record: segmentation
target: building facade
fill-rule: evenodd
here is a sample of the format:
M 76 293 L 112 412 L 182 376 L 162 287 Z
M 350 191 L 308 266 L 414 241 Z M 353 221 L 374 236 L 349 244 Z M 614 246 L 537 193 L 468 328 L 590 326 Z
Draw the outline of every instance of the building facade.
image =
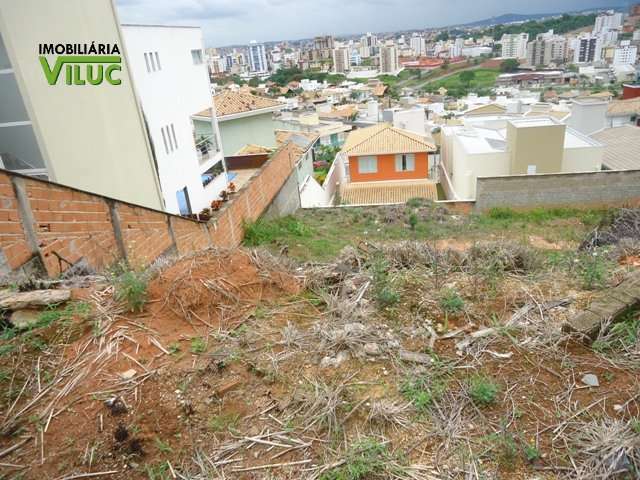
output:
M 522 33 L 520 34 L 504 34 L 501 39 L 501 56 L 504 58 L 512 58 L 517 59 L 526 58 L 527 52 L 527 44 L 530 36 L 526 33 Z
M 348 47 L 340 47 L 333 49 L 332 53 L 333 65 L 333 69 L 335 73 L 344 73 L 350 70 L 351 56 Z
M 395 74 L 399 69 L 399 55 L 398 51 L 396 47 L 392 45 L 387 45 L 380 48 L 379 60 L 380 68 L 380 73 L 387 74 Z
M 152 208 L 163 209 L 163 199 L 152 149 L 147 134 L 147 127 L 138 100 L 132 76 L 133 67 L 120 30 L 118 19 L 111 0 L 68 0 L 63 9 L 57 0 L 0 0 L 0 156 L 3 168 L 41 177 L 79 189 Z M 93 83 L 88 82 L 86 64 L 76 66 L 78 75 L 67 78 L 64 68 L 57 78 L 46 78 L 38 53 L 40 44 L 64 44 L 69 43 L 90 45 L 94 41 L 118 48 L 118 63 L 110 67 L 112 84 L 104 77 Z M 62 58 L 55 54 L 44 54 L 43 58 L 51 68 Z
M 252 73 L 263 74 L 268 72 L 268 67 L 266 53 L 264 44 L 260 43 L 256 41 L 251 41 L 248 47 L 249 59 L 249 66 Z
M 210 136 L 196 136 L 192 116 L 197 113 L 212 106 L 211 90 L 207 68 L 204 59 L 202 32 L 199 27 L 176 27 L 133 25 L 123 25 L 122 29 L 131 64 L 131 69 L 155 154 L 166 210 L 172 213 L 188 214 L 195 213 L 208 206 L 226 186 L 227 180 L 224 170 L 220 136 L 215 115 L 210 119 L 212 126 Z M 222 173 L 212 182 L 203 183 L 202 174 L 216 166 Z

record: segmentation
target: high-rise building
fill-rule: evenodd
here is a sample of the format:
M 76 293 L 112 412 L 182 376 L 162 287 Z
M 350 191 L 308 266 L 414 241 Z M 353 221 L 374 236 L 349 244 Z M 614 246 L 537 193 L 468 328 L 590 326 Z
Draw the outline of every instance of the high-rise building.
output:
M 631 42 L 627 40 L 628 41 L 622 41 L 619 47 L 615 48 L 612 64 L 616 66 L 619 65 L 633 65 L 637 62 L 637 57 L 638 49 L 636 45 L 631 45 Z
M 423 36 L 413 36 L 410 40 L 410 46 L 416 56 L 422 56 L 426 55 L 426 42 Z
M 369 47 L 374 48 L 378 46 L 378 42 L 377 37 L 373 34 L 369 32 L 366 33 L 366 34 L 362 36 L 360 41 L 362 46 L 366 46 Z
M 600 38 L 591 34 L 583 33 L 576 40 L 574 52 L 574 63 L 578 64 L 585 63 L 591 63 L 601 59 L 602 43 Z
M 325 36 L 318 36 L 314 37 L 314 50 L 332 50 L 334 47 L 334 38 L 330 34 Z
M 249 53 L 249 64 L 251 72 L 258 73 L 267 73 L 268 71 L 267 61 L 265 49 L 264 44 L 259 43 L 254 40 L 250 42 L 248 49 Z
M 333 65 L 333 69 L 335 73 L 342 73 L 347 72 L 350 68 L 350 55 L 349 48 L 345 47 L 339 47 L 332 50 Z
M 527 64 L 531 66 L 548 66 L 551 62 L 562 63 L 565 61 L 567 45 L 565 37 L 553 35 L 551 31 L 551 35 L 547 34 L 541 34 L 534 40 L 528 43 L 527 48 Z
M 597 34 L 606 30 L 611 30 L 618 29 L 622 28 L 624 20 L 624 14 L 620 12 L 608 12 L 598 16 L 595 21 L 595 25 L 593 31 L 594 34 Z
M 504 34 L 501 39 L 502 51 L 501 57 L 506 58 L 516 58 L 514 59 L 526 58 L 527 50 L 527 44 L 530 36 L 526 33 L 521 33 L 519 34 Z
M 395 45 L 389 45 L 380 47 L 379 59 L 380 67 L 380 72 L 383 73 L 395 74 L 399 69 L 399 57 L 398 50 Z

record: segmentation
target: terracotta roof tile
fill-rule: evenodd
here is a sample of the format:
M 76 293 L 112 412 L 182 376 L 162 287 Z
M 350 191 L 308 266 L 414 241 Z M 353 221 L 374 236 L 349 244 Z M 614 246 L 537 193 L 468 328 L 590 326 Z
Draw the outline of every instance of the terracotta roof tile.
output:
M 405 181 L 360 182 L 354 182 L 340 186 L 340 193 L 341 203 L 345 205 L 366 205 L 383 204 L 404 203 L 413 198 L 424 198 L 433 200 L 437 200 L 437 188 L 434 182 L 426 180 L 409 180 Z
M 364 155 L 423 152 L 432 152 L 437 149 L 434 145 L 426 141 L 424 137 L 411 132 L 393 127 L 389 124 L 383 123 L 369 127 L 352 131 L 347 138 L 343 146 L 342 151 L 349 155 Z
M 214 104 L 218 118 L 235 114 L 283 106 L 282 103 L 272 99 L 246 93 L 235 92 L 227 90 L 213 97 Z M 197 116 L 211 116 L 211 108 L 197 114 Z

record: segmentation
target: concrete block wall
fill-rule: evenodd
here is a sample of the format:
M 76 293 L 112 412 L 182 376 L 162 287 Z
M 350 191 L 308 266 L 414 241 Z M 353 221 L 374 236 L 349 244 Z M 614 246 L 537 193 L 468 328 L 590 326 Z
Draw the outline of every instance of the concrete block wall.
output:
M 224 247 L 236 247 L 242 242 L 244 222 L 257 220 L 279 194 L 292 173 L 297 158 L 294 144 L 287 144 L 271 156 L 246 184 L 230 198 L 211 221 L 201 222 L 97 195 L 6 171 L 0 169 L 0 279 L 6 281 L 19 274 L 36 272 L 54 278 L 81 261 L 98 271 L 124 259 L 134 267 L 144 267 L 170 251 L 185 254 L 213 246 Z
M 507 207 L 517 209 L 523 209 L 539 207 L 582 207 L 586 208 L 636 206 L 640 206 L 640 170 L 631 170 L 627 171 L 607 171 L 534 175 L 523 175 L 477 178 L 475 210 L 480 212 L 499 207 Z

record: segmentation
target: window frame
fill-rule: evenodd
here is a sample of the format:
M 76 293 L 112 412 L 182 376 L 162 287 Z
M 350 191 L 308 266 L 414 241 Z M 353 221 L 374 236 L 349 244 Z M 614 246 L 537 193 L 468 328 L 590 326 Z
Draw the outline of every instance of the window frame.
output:
M 358 174 L 373 174 L 378 173 L 378 160 L 377 156 L 371 155 L 361 156 L 357 157 L 358 167 Z M 371 165 L 365 169 L 363 169 L 363 164 L 361 163 L 364 160 L 371 162 Z
M 405 153 L 401 154 L 395 154 L 395 168 L 396 172 L 415 172 L 415 153 Z

